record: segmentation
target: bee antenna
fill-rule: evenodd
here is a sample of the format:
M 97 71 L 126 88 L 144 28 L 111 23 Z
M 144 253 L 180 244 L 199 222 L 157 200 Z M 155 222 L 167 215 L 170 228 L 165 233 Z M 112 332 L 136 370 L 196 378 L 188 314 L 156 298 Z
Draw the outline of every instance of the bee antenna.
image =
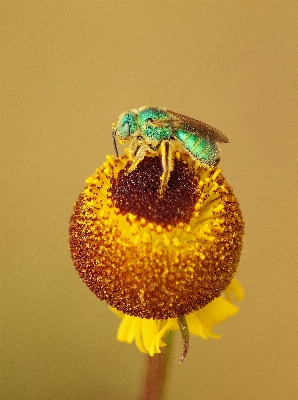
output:
M 117 159 L 119 155 L 116 142 L 116 134 L 117 130 L 114 123 L 113 125 L 112 123 L 112 131 L 113 143 L 114 149 L 116 156 Z

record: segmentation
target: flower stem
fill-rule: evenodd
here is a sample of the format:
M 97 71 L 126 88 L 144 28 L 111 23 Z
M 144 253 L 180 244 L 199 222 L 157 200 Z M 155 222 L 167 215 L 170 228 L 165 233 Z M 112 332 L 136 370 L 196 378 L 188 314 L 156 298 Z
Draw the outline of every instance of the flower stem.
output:
M 169 365 L 172 341 L 172 331 L 170 331 L 167 336 L 166 340 L 167 346 L 163 348 L 160 354 L 156 354 L 152 357 L 148 355 L 147 358 L 147 366 L 145 379 L 144 386 L 144 390 L 141 399 L 144 400 L 161 400 L 164 393 L 165 383 Z

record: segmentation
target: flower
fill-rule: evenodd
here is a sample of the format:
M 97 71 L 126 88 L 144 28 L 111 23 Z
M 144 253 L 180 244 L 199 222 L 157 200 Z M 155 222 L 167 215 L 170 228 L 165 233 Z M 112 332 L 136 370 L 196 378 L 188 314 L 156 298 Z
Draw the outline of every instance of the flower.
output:
M 203 337 L 215 337 L 212 330 L 214 324 L 237 312 L 237 308 L 227 299 L 220 297 L 223 292 L 229 297 L 237 285 L 233 279 L 239 262 L 244 231 L 244 225 L 239 205 L 230 187 L 218 168 L 207 168 L 195 161 L 185 152 L 177 151 L 167 188 L 163 196 L 159 195 L 160 177 L 162 173 L 161 157 L 153 156 L 145 157 L 134 171 L 127 173 L 131 163 L 128 156 L 115 158 L 107 156 L 106 162 L 86 181 L 87 185 L 75 205 L 70 224 L 69 238 L 70 248 L 75 267 L 83 280 L 99 299 L 104 300 L 123 317 L 117 338 L 129 342 L 135 339 L 139 349 L 154 354 L 163 345 L 162 338 L 168 329 L 178 329 L 179 318 L 185 316 L 190 332 Z

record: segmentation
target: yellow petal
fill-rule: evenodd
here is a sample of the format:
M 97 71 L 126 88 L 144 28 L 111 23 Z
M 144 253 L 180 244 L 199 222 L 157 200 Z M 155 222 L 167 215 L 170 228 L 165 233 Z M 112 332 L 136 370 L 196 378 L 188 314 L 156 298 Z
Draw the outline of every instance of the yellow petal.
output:
M 162 340 L 162 339 L 170 329 L 172 329 L 173 324 L 177 320 L 174 318 L 163 321 L 159 321 L 161 326 L 160 325 L 160 329 L 153 342 L 149 352 L 150 355 L 154 355 L 156 353 L 160 353 L 160 347 L 163 347 L 167 345 Z
M 204 327 L 200 318 L 200 313 L 196 311 L 186 316 L 186 319 L 188 326 L 189 331 L 191 334 L 199 336 L 204 339 L 208 339 L 208 336 L 205 331 Z
M 235 278 L 233 278 L 230 284 L 225 291 L 225 292 L 229 301 L 233 296 L 237 302 L 243 300 L 244 296 L 244 290 L 242 286 L 239 281 Z
M 154 355 L 152 353 L 152 346 L 156 337 L 158 334 L 158 329 L 156 320 L 149 319 L 143 319 L 142 321 L 141 334 L 142 332 L 143 343 L 145 348 L 150 355 Z M 158 352 L 161 352 L 158 348 Z
M 221 336 L 217 334 L 212 333 L 214 325 L 224 321 L 230 316 L 233 316 L 237 314 L 240 309 L 224 298 L 220 297 L 215 299 L 210 303 L 200 310 L 196 311 L 199 315 L 207 335 L 213 338 L 217 338 Z

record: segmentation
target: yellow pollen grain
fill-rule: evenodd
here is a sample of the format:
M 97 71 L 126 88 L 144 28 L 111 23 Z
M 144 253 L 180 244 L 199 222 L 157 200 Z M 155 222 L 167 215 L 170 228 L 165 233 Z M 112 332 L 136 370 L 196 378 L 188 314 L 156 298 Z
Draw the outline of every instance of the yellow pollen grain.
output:
M 154 230 L 154 224 L 152 223 L 148 223 L 148 226 L 150 230 Z
M 156 231 L 157 233 L 161 233 L 163 229 L 161 225 L 157 225 L 156 227 Z
M 146 219 L 145 218 L 141 218 L 140 223 L 142 227 L 146 226 Z
M 186 227 L 184 231 L 186 232 L 184 233 L 190 233 L 191 231 L 192 230 L 190 225 L 186 226 Z
M 198 211 L 201 207 L 201 202 L 198 201 L 195 206 L 194 209 L 196 211 Z
M 128 213 L 128 218 L 130 222 L 134 222 L 136 219 L 136 215 L 132 214 L 133 213 Z

